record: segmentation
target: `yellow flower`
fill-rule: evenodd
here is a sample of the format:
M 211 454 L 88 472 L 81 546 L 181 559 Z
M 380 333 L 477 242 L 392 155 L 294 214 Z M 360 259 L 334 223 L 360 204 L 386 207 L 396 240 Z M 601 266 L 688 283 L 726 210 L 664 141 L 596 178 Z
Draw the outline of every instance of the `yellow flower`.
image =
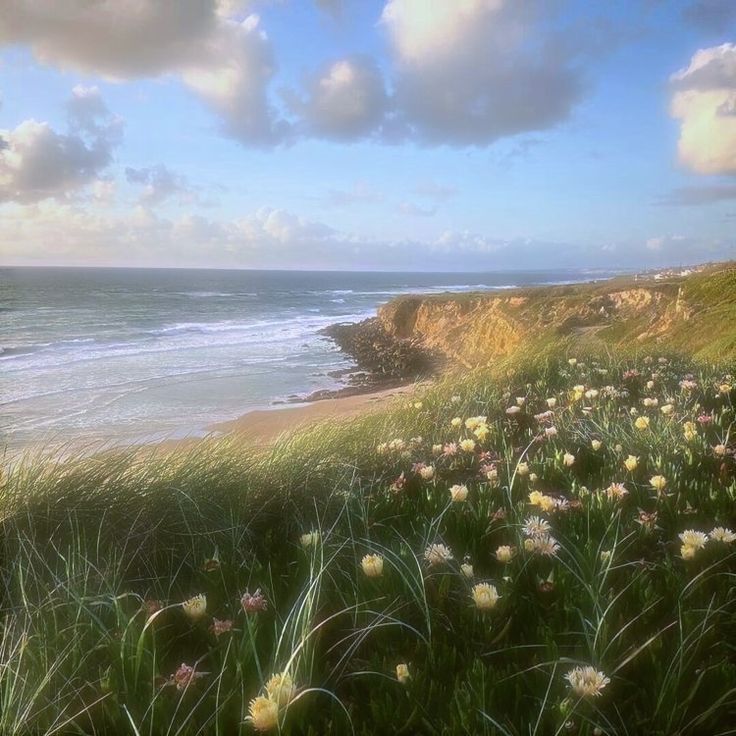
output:
M 686 530 L 678 535 L 684 546 L 687 546 L 697 550 L 704 548 L 708 540 L 708 535 L 702 532 L 691 530 Z
M 460 448 L 463 452 L 470 453 L 474 452 L 476 445 L 475 440 L 469 439 L 463 439 L 460 443 Z
M 496 559 L 500 562 L 506 564 L 510 562 L 513 558 L 515 553 L 513 547 L 506 545 L 502 545 L 497 548 L 495 553 Z
M 189 599 L 181 604 L 185 614 L 192 620 L 195 621 L 202 619 L 207 613 L 207 600 L 205 594 L 199 594 Z
M 455 428 L 459 428 L 462 424 L 462 420 L 460 417 L 456 417 L 451 420 L 451 426 Z
M 285 672 L 273 675 L 268 681 L 265 686 L 266 691 L 269 699 L 276 703 L 279 708 L 286 707 L 291 701 L 295 692 L 295 687 L 291 675 Z
M 269 698 L 264 696 L 259 696 L 249 702 L 249 719 L 256 731 L 268 731 L 278 727 L 278 717 L 279 711 L 278 704 Z
M 540 506 L 542 502 L 544 495 L 539 491 L 534 490 L 528 494 L 529 502 L 532 505 L 536 506 Z
M 680 549 L 680 553 L 683 560 L 692 560 L 697 552 L 696 548 L 689 545 L 683 544 Z
M 674 412 L 674 406 L 671 404 L 664 404 L 660 409 L 661 413 L 666 416 L 671 416 Z
M 458 503 L 463 502 L 467 499 L 468 494 L 468 490 L 467 486 L 459 484 L 455 484 L 450 489 L 450 494 L 452 502 Z
M 601 672 L 590 666 L 576 667 L 565 675 L 565 677 L 574 693 L 581 698 L 596 697 L 600 696 L 604 688 L 610 683 L 610 679 Z
M 634 424 L 636 428 L 643 431 L 649 428 L 650 422 L 649 418 L 644 416 L 640 416 L 635 420 Z
M 728 394 L 732 391 L 732 387 L 730 384 L 724 383 L 719 386 L 719 389 L 720 393 L 724 394 Z
M 687 442 L 691 441 L 697 437 L 697 427 L 695 423 L 690 421 L 684 423 L 683 428 L 684 433 L 684 437 Z
M 569 365 L 573 367 L 577 364 L 577 359 L 575 358 L 569 358 L 568 361 Z
M 493 609 L 497 604 L 499 597 L 496 587 L 488 583 L 479 583 L 472 588 L 472 597 L 477 609 L 485 611 Z
M 517 467 L 517 474 L 522 477 L 529 475 L 530 469 L 528 463 L 524 462 L 520 462 Z
M 656 475 L 651 477 L 649 482 L 652 488 L 657 491 L 658 494 L 662 494 L 667 484 L 667 480 L 664 476 L 660 475 Z
M 410 674 L 408 666 L 406 663 L 401 663 L 396 665 L 396 677 L 399 683 L 406 684 L 410 678 Z
M 725 445 L 721 444 L 714 446 L 713 449 L 714 454 L 718 457 L 722 457 L 726 455 L 727 449 Z
M 474 434 L 479 441 L 483 442 L 489 436 L 490 430 L 487 424 L 483 423 L 475 429 Z
M 384 560 L 379 554 L 368 554 L 363 557 L 361 561 L 361 566 L 366 576 L 373 578 L 380 577 L 383 572 Z
M 628 471 L 633 472 L 638 466 L 638 460 L 639 460 L 638 456 L 629 455 L 624 461 L 624 465 Z

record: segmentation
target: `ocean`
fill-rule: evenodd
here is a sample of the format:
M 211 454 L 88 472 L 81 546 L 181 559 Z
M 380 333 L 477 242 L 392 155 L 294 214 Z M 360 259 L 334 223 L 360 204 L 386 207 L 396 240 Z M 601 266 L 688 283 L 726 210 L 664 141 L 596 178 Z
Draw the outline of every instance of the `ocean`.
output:
M 274 406 L 296 396 L 340 386 L 338 373 L 352 365 L 319 330 L 334 322 L 355 322 L 375 314 L 377 307 L 398 294 L 498 290 L 524 285 L 562 283 L 609 277 L 612 273 L 571 271 L 531 271 L 484 273 L 369 273 L 223 270 L 62 268 L 0 268 L 0 449 L 102 441 L 125 443 L 202 435 L 212 423 L 237 417 L 250 409 Z

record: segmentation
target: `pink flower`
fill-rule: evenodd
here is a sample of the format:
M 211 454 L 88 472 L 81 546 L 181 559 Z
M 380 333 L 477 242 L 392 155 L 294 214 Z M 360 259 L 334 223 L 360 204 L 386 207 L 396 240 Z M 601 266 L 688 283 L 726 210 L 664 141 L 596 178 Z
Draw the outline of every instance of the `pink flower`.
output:
M 241 604 L 245 613 L 255 613 L 267 610 L 268 602 L 259 588 L 252 594 L 246 591 L 241 598 Z
M 195 667 L 182 663 L 171 677 L 167 684 L 175 685 L 177 689 L 181 691 L 187 689 L 194 681 L 196 679 L 206 676 L 207 673 L 197 673 Z
M 210 628 L 213 634 L 217 637 L 221 636 L 223 634 L 231 631 L 233 627 L 233 623 L 232 620 L 220 620 L 214 617 Z

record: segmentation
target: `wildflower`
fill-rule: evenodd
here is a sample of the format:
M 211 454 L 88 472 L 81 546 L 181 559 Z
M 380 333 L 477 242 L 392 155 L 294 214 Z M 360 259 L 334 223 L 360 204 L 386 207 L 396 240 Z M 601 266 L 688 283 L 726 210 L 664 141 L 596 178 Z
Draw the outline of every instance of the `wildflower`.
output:
M 185 690 L 197 679 L 206 676 L 206 673 L 197 673 L 195 667 L 182 663 L 171 677 L 170 684 L 174 684 L 179 691 Z
M 524 406 L 524 405 L 526 401 L 526 397 L 516 397 L 516 404 L 520 407 Z
M 713 423 L 714 419 L 712 415 L 702 414 L 697 417 L 697 422 L 702 426 L 709 425 Z
M 726 446 L 722 444 L 719 444 L 713 447 L 714 456 L 715 455 L 718 457 L 725 457 L 727 450 Z
M 650 422 L 649 418 L 644 416 L 640 416 L 635 420 L 634 425 L 639 430 L 643 431 L 649 428 Z
M 568 452 L 566 452 L 563 457 L 563 463 L 566 467 L 570 467 L 575 463 L 575 459 L 576 459 L 574 455 Z
M 486 422 L 486 417 L 482 416 L 477 416 L 475 417 L 471 417 L 465 420 L 465 426 L 468 430 L 472 431 L 477 428 L 481 424 Z
M 417 409 L 421 409 L 423 407 L 423 403 L 420 401 L 416 402 L 414 402 L 413 407 L 413 408 Z
M 513 559 L 515 552 L 513 547 L 506 545 L 502 545 L 497 548 L 495 553 L 496 559 L 500 562 L 505 564 L 509 563 Z
M 463 575 L 467 578 L 474 578 L 474 570 L 473 565 L 469 562 L 464 562 L 461 566 L 461 571 Z
M 593 439 L 592 441 L 591 439 L 591 448 L 596 452 L 600 450 L 602 446 L 602 441 L 601 441 L 597 439 Z
M 476 445 L 475 440 L 469 438 L 463 439 L 460 443 L 460 448 L 463 452 L 470 453 L 474 452 Z
M 443 445 L 441 444 L 433 444 L 432 447 L 432 455 L 436 457 L 437 456 L 441 455 L 443 452 Z
M 443 455 L 446 457 L 452 457 L 456 455 L 458 451 L 458 446 L 456 442 L 451 442 L 444 445 L 443 450 Z
M 459 395 L 453 395 L 450 400 L 451 403 L 454 404 L 460 403 L 461 400 L 461 396 Z
M 267 610 L 268 605 L 267 600 L 258 587 L 255 592 L 252 594 L 246 591 L 241 598 L 241 605 L 245 614 L 259 612 Z
M 509 416 L 514 416 L 520 413 L 522 408 L 516 405 L 512 405 L 506 409 L 506 414 Z
M 574 693 L 580 698 L 597 697 L 601 695 L 603 689 L 610 683 L 610 679 L 601 672 L 596 670 L 591 666 L 576 667 L 564 676 Z
M 391 492 L 397 493 L 403 490 L 406 483 L 406 479 L 404 471 L 402 472 L 399 477 L 394 480 L 390 487 Z
M 529 466 L 527 462 L 518 463 L 516 471 L 519 476 L 523 477 L 529 475 L 530 470 Z
M 722 394 L 728 394 L 732 391 L 732 387 L 729 383 L 724 383 L 719 385 L 719 392 Z
M 419 473 L 420 477 L 424 480 L 429 481 L 433 479 L 435 475 L 435 470 L 434 466 L 430 465 L 424 465 L 419 469 Z
M 488 465 L 483 465 L 480 470 L 480 471 L 490 483 L 496 483 L 498 479 L 498 471 L 495 465 L 490 464 Z
M 459 484 L 455 484 L 450 489 L 450 494 L 452 502 L 458 503 L 463 502 L 467 499 L 468 494 L 468 490 L 467 486 Z
M 432 566 L 446 563 L 454 559 L 451 550 L 446 545 L 436 543 L 428 546 L 424 553 L 425 560 Z
M 658 404 L 658 400 L 657 398 L 645 397 L 642 401 L 643 405 L 648 408 L 656 407 Z
M 278 726 L 278 722 L 279 708 L 277 703 L 265 696 L 259 696 L 249 702 L 249 716 L 248 718 L 256 731 L 268 731 L 274 729 Z
M 490 430 L 487 424 L 481 424 L 475 429 L 474 434 L 480 442 L 484 442 L 490 432 Z
M 380 577 L 383 572 L 384 560 L 379 554 L 368 554 L 363 557 L 361 561 L 361 566 L 366 576 L 373 578 Z
M 602 550 L 600 553 L 600 560 L 605 564 L 609 564 L 607 563 L 611 560 L 612 554 L 613 553 L 609 550 Z
M 648 531 L 649 531 L 655 528 L 658 514 L 655 512 L 646 512 L 640 509 L 638 517 L 636 520 L 638 523 Z
M 697 437 L 697 428 L 695 423 L 690 421 L 686 421 L 683 426 L 684 437 L 687 442 L 691 441 Z
M 313 530 L 300 536 L 300 541 L 301 544 L 304 549 L 315 546 L 319 543 L 320 539 L 320 535 L 319 531 Z
M 184 612 L 193 622 L 201 619 L 207 614 L 207 600 L 205 594 L 199 594 L 191 598 L 181 604 Z
M 547 405 L 550 409 L 554 409 L 556 407 L 557 403 L 557 399 L 555 397 L 551 397 L 546 399 L 546 403 Z
M 662 494 L 667 484 L 667 480 L 664 476 L 660 475 L 656 475 L 651 477 L 649 481 L 650 485 L 658 494 Z
M 525 549 L 534 553 L 545 556 L 551 557 L 556 555 L 560 547 L 555 538 L 548 534 L 543 534 L 525 540 Z
M 696 381 L 689 379 L 683 379 L 679 384 L 682 389 L 687 392 L 693 391 L 698 385 Z
M 568 359 L 568 364 L 572 367 L 574 367 L 577 363 L 577 359 L 575 358 L 572 358 Z
M 695 556 L 697 552 L 697 548 L 687 545 L 683 544 L 680 549 L 680 552 L 682 559 L 687 561 L 692 560 Z
M 495 586 L 488 583 L 478 583 L 472 589 L 471 594 L 474 602 L 477 609 L 485 611 L 493 609 L 496 605 L 500 596 Z
M 233 627 L 233 620 L 220 620 L 214 617 L 211 626 L 211 630 L 213 634 L 218 637 L 222 635 L 231 631 Z
M 538 477 L 536 473 L 530 473 L 528 477 L 531 484 L 535 483 L 538 479 Z
M 291 675 L 286 672 L 282 673 L 273 675 L 268 681 L 265 686 L 266 692 L 269 699 L 276 703 L 279 708 L 287 707 L 293 698 L 295 691 L 295 687 Z
M 410 674 L 408 666 L 405 662 L 397 664 L 395 669 L 396 673 L 396 678 L 400 684 L 406 684 L 410 678 Z
M 611 483 L 606 490 L 607 497 L 611 500 L 621 500 L 625 498 L 629 493 L 624 484 L 620 483 Z
M 458 417 L 456 417 L 451 420 L 451 426 L 454 428 L 459 428 L 462 424 L 462 418 Z
M 537 516 L 530 516 L 525 521 L 522 530 L 525 537 L 537 537 L 548 533 L 551 529 L 549 522 Z
M 730 544 L 736 541 L 736 533 L 727 528 L 719 527 L 715 527 L 709 535 L 712 540 L 726 544 Z
M 582 399 L 584 395 L 585 391 L 585 385 L 577 385 L 573 387 L 573 395 L 572 397 L 573 401 L 578 401 Z
M 591 400 L 596 399 L 599 395 L 599 391 L 596 389 L 589 389 L 589 390 L 585 392 L 585 398 Z
M 656 383 L 652 380 L 648 380 L 646 384 L 647 389 L 651 390 L 654 388 L 655 384 Z
M 202 568 L 205 572 L 214 572 L 220 568 L 220 562 L 217 557 L 213 557 L 204 561 Z
M 638 465 L 638 460 L 639 460 L 638 456 L 628 455 L 628 457 L 624 460 L 624 464 L 626 468 L 630 473 L 637 469 Z
M 666 416 L 671 416 L 674 412 L 674 406 L 671 404 L 664 404 L 660 409 L 661 413 Z
M 553 426 L 552 426 L 550 427 L 545 428 L 544 432 L 546 437 L 548 438 L 552 438 L 558 435 L 558 430 Z
M 708 535 L 705 533 L 693 530 L 686 530 L 678 535 L 684 546 L 692 547 L 696 550 L 704 548 L 706 543 L 708 540 Z

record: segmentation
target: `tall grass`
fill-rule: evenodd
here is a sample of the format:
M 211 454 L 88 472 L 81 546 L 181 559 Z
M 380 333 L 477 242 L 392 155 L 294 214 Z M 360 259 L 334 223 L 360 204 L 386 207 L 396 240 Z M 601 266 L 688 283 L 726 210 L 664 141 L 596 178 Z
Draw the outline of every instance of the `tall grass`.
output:
M 726 367 L 605 355 L 556 360 L 551 347 L 529 359 L 444 379 L 384 411 L 283 436 L 270 450 L 250 450 L 231 440 L 205 441 L 182 453 L 108 453 L 55 463 L 25 460 L 4 475 L 0 492 L 1 533 L 0 734 L 246 734 L 259 724 L 248 719 L 251 700 L 266 695 L 274 702 L 272 675 L 288 672 L 296 688 L 277 709 L 280 733 L 431 734 L 723 734 L 736 732 L 736 544 L 712 538 L 713 527 L 736 528 L 731 380 Z M 597 696 L 583 697 L 564 678 L 575 666 L 591 666 L 611 680 Z M 547 521 L 558 546 L 552 555 L 541 554 L 524 528 L 531 515 Z M 472 587 L 487 581 L 501 596 L 490 611 L 475 607 Z M 677 535 L 689 529 L 711 534 L 691 555 Z M 180 604 L 198 594 L 206 595 L 206 613 L 194 621 Z M 453 556 L 441 564 L 428 564 L 425 549 L 443 543 Z M 381 556 L 383 575 L 369 578 L 360 563 L 367 554 Z M 260 589 L 268 606 L 246 611 L 240 599 Z M 449 488 L 466 484 L 468 500 L 452 503 Z M 472 438 L 476 447 L 454 450 L 449 444 Z M 624 483 L 627 496 L 606 492 L 612 483 Z M 396 665 L 408 664 L 409 680 L 397 679 Z M 501 545 L 514 549 L 510 562 L 495 552 Z M 659 493 L 649 480 L 658 474 L 667 480 Z M 638 458 L 636 469 L 623 465 L 629 454 Z M 546 417 L 548 397 L 558 402 Z

